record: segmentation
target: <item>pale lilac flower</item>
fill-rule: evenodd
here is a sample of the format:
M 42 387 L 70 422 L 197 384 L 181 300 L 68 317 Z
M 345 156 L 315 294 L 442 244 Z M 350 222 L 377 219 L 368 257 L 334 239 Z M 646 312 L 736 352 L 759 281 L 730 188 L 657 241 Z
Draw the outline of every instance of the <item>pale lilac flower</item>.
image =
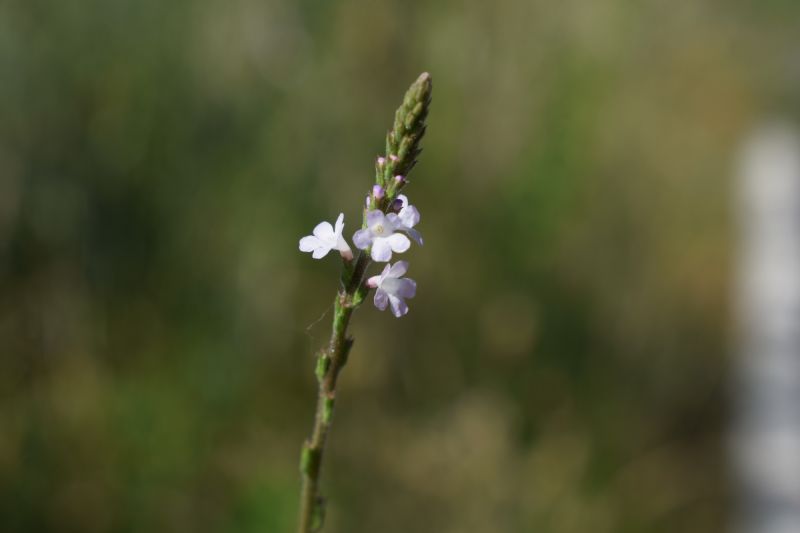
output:
M 405 232 L 421 246 L 423 243 L 423 239 L 419 232 L 413 229 L 414 226 L 419 223 L 420 217 L 420 213 L 414 206 L 409 204 L 408 198 L 405 195 L 401 194 L 396 197 L 400 202 L 400 208 L 397 215 L 403 226 L 397 229 Z
M 395 232 L 399 229 L 404 229 L 398 214 L 391 213 L 386 215 L 379 210 L 371 210 L 366 213 L 366 222 L 367 228 L 359 230 L 354 234 L 353 239 L 356 247 L 363 250 L 371 247 L 371 256 L 374 261 L 383 262 L 390 262 L 393 252 L 400 253 L 405 252 L 410 246 L 410 241 L 406 236 Z
M 325 256 L 333 249 L 337 249 L 345 260 L 351 260 L 353 257 L 352 251 L 342 235 L 344 224 L 343 220 L 344 214 L 340 213 L 335 223 L 335 228 L 328 222 L 321 222 L 313 229 L 313 235 L 301 238 L 299 242 L 299 249 L 304 252 L 312 252 L 313 259 L 319 259 Z
M 385 310 L 388 303 L 395 317 L 400 317 L 408 313 L 408 306 L 403 299 L 415 297 L 416 287 L 416 281 L 402 277 L 407 271 L 409 262 L 399 261 L 392 265 L 387 264 L 380 275 L 370 277 L 367 281 L 367 285 L 371 288 L 375 288 L 374 305 L 381 310 Z

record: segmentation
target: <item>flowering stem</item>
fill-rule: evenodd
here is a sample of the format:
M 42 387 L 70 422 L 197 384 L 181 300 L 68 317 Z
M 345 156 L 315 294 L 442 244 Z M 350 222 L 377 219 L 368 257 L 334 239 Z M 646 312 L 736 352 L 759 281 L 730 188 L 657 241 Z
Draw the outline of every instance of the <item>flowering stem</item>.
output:
M 344 284 L 347 292 L 354 295 L 363 281 L 363 276 L 371 262 L 369 259 L 369 254 L 362 251 L 358 254 L 355 265 L 349 282 Z
M 339 249 L 344 259 L 340 288 L 335 299 L 332 329 L 330 341 L 317 355 L 316 372 L 318 383 L 318 396 L 312 435 L 303 444 L 300 465 L 302 484 L 298 533 L 309 533 L 321 530 L 324 517 L 324 501 L 320 493 L 320 474 L 327 437 L 331 425 L 336 395 L 337 378 L 345 364 L 354 341 L 346 333 L 352 313 L 363 301 L 370 290 L 365 283 L 365 275 L 371 262 L 369 250 L 361 250 L 355 259 L 345 254 L 351 249 L 345 244 Z M 386 139 L 387 154 L 376 167 L 376 183 L 365 214 L 362 229 L 366 229 L 367 209 L 377 209 L 388 214 L 401 188 L 406 184 L 405 176 L 413 167 L 420 152 L 419 142 L 424 134 L 432 86 L 430 75 L 424 72 L 410 87 L 395 115 L 395 122 Z M 315 227 L 315 236 L 301 239 L 300 250 L 317 252 L 324 245 L 323 255 L 339 244 L 335 237 L 340 232 L 341 214 L 335 229 L 326 223 L 328 227 Z

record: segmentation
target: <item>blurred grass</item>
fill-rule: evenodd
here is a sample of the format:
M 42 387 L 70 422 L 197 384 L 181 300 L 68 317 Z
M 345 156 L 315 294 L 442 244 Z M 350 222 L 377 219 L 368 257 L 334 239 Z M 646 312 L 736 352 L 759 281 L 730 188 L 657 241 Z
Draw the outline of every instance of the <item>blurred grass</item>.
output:
M 292 531 L 295 514 L 298 448 L 311 424 L 313 394 L 312 352 L 324 341 L 330 316 L 319 321 L 335 291 L 336 261 L 313 262 L 296 251 L 296 241 L 318 221 L 345 210 L 348 234 L 354 230 L 373 164 L 403 89 L 423 69 L 434 74 L 434 102 L 423 154 L 408 191 L 421 211 L 426 245 L 409 256 L 420 290 L 409 316 L 398 322 L 365 306 L 355 320 L 356 345 L 345 373 L 325 476 L 330 531 L 721 532 L 727 505 L 722 443 L 729 260 L 728 178 L 733 154 L 743 133 L 765 113 L 797 114 L 796 22 L 800 9 L 792 2 L 533 2 L 517 0 L 452 2 L 177 1 L 171 2 L 12 0 L 0 4 L 0 336 L 0 528 L 4 531 Z

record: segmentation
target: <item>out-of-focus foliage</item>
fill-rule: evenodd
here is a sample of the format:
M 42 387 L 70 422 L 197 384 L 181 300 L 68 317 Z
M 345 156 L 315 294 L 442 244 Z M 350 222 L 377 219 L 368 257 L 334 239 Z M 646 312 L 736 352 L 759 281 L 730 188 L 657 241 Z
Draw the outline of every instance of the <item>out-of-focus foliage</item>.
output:
M 421 161 L 407 190 L 421 211 L 426 244 L 409 255 L 420 291 L 402 321 L 365 306 L 355 315 L 356 344 L 343 377 L 323 483 L 330 498 L 327 532 L 710 532 L 723 530 L 728 504 L 723 450 L 729 250 L 728 182 L 733 154 L 744 132 L 766 112 L 797 113 L 799 5 L 792 1 L 410 1 L 171 0 L 7 0 L 0 5 L 0 530 L 11 532 L 282 532 L 295 527 L 299 446 L 310 427 L 314 401 L 313 352 L 325 340 L 338 266 L 333 259 L 315 262 L 297 251 L 297 238 L 344 209 L 351 236 L 394 110 L 407 85 L 424 69 L 434 74 L 434 101 Z

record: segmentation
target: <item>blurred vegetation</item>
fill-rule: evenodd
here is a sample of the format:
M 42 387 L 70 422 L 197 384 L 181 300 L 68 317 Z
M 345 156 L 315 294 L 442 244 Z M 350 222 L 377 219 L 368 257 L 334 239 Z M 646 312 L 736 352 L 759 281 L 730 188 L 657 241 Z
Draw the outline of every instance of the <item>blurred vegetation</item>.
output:
M 480 0 L 423 2 L 190 0 L 7 0 L 0 7 L 0 530 L 11 532 L 277 532 L 293 530 L 299 485 L 298 446 L 310 429 L 314 398 L 313 351 L 325 340 L 338 266 L 333 259 L 315 262 L 297 251 L 297 239 L 344 208 L 351 236 L 386 132 L 404 88 L 424 69 L 434 74 L 434 101 L 423 153 L 408 192 L 421 211 L 426 247 L 412 251 L 410 273 L 421 289 L 402 321 L 365 306 L 355 316 L 355 347 L 344 373 L 323 484 L 330 499 L 327 532 L 711 532 L 724 530 L 728 503 L 724 459 L 725 387 L 730 249 L 729 177 L 740 138 L 766 113 L 796 114 L 800 72 L 796 59 L 800 4 L 782 0 L 725 2 Z

